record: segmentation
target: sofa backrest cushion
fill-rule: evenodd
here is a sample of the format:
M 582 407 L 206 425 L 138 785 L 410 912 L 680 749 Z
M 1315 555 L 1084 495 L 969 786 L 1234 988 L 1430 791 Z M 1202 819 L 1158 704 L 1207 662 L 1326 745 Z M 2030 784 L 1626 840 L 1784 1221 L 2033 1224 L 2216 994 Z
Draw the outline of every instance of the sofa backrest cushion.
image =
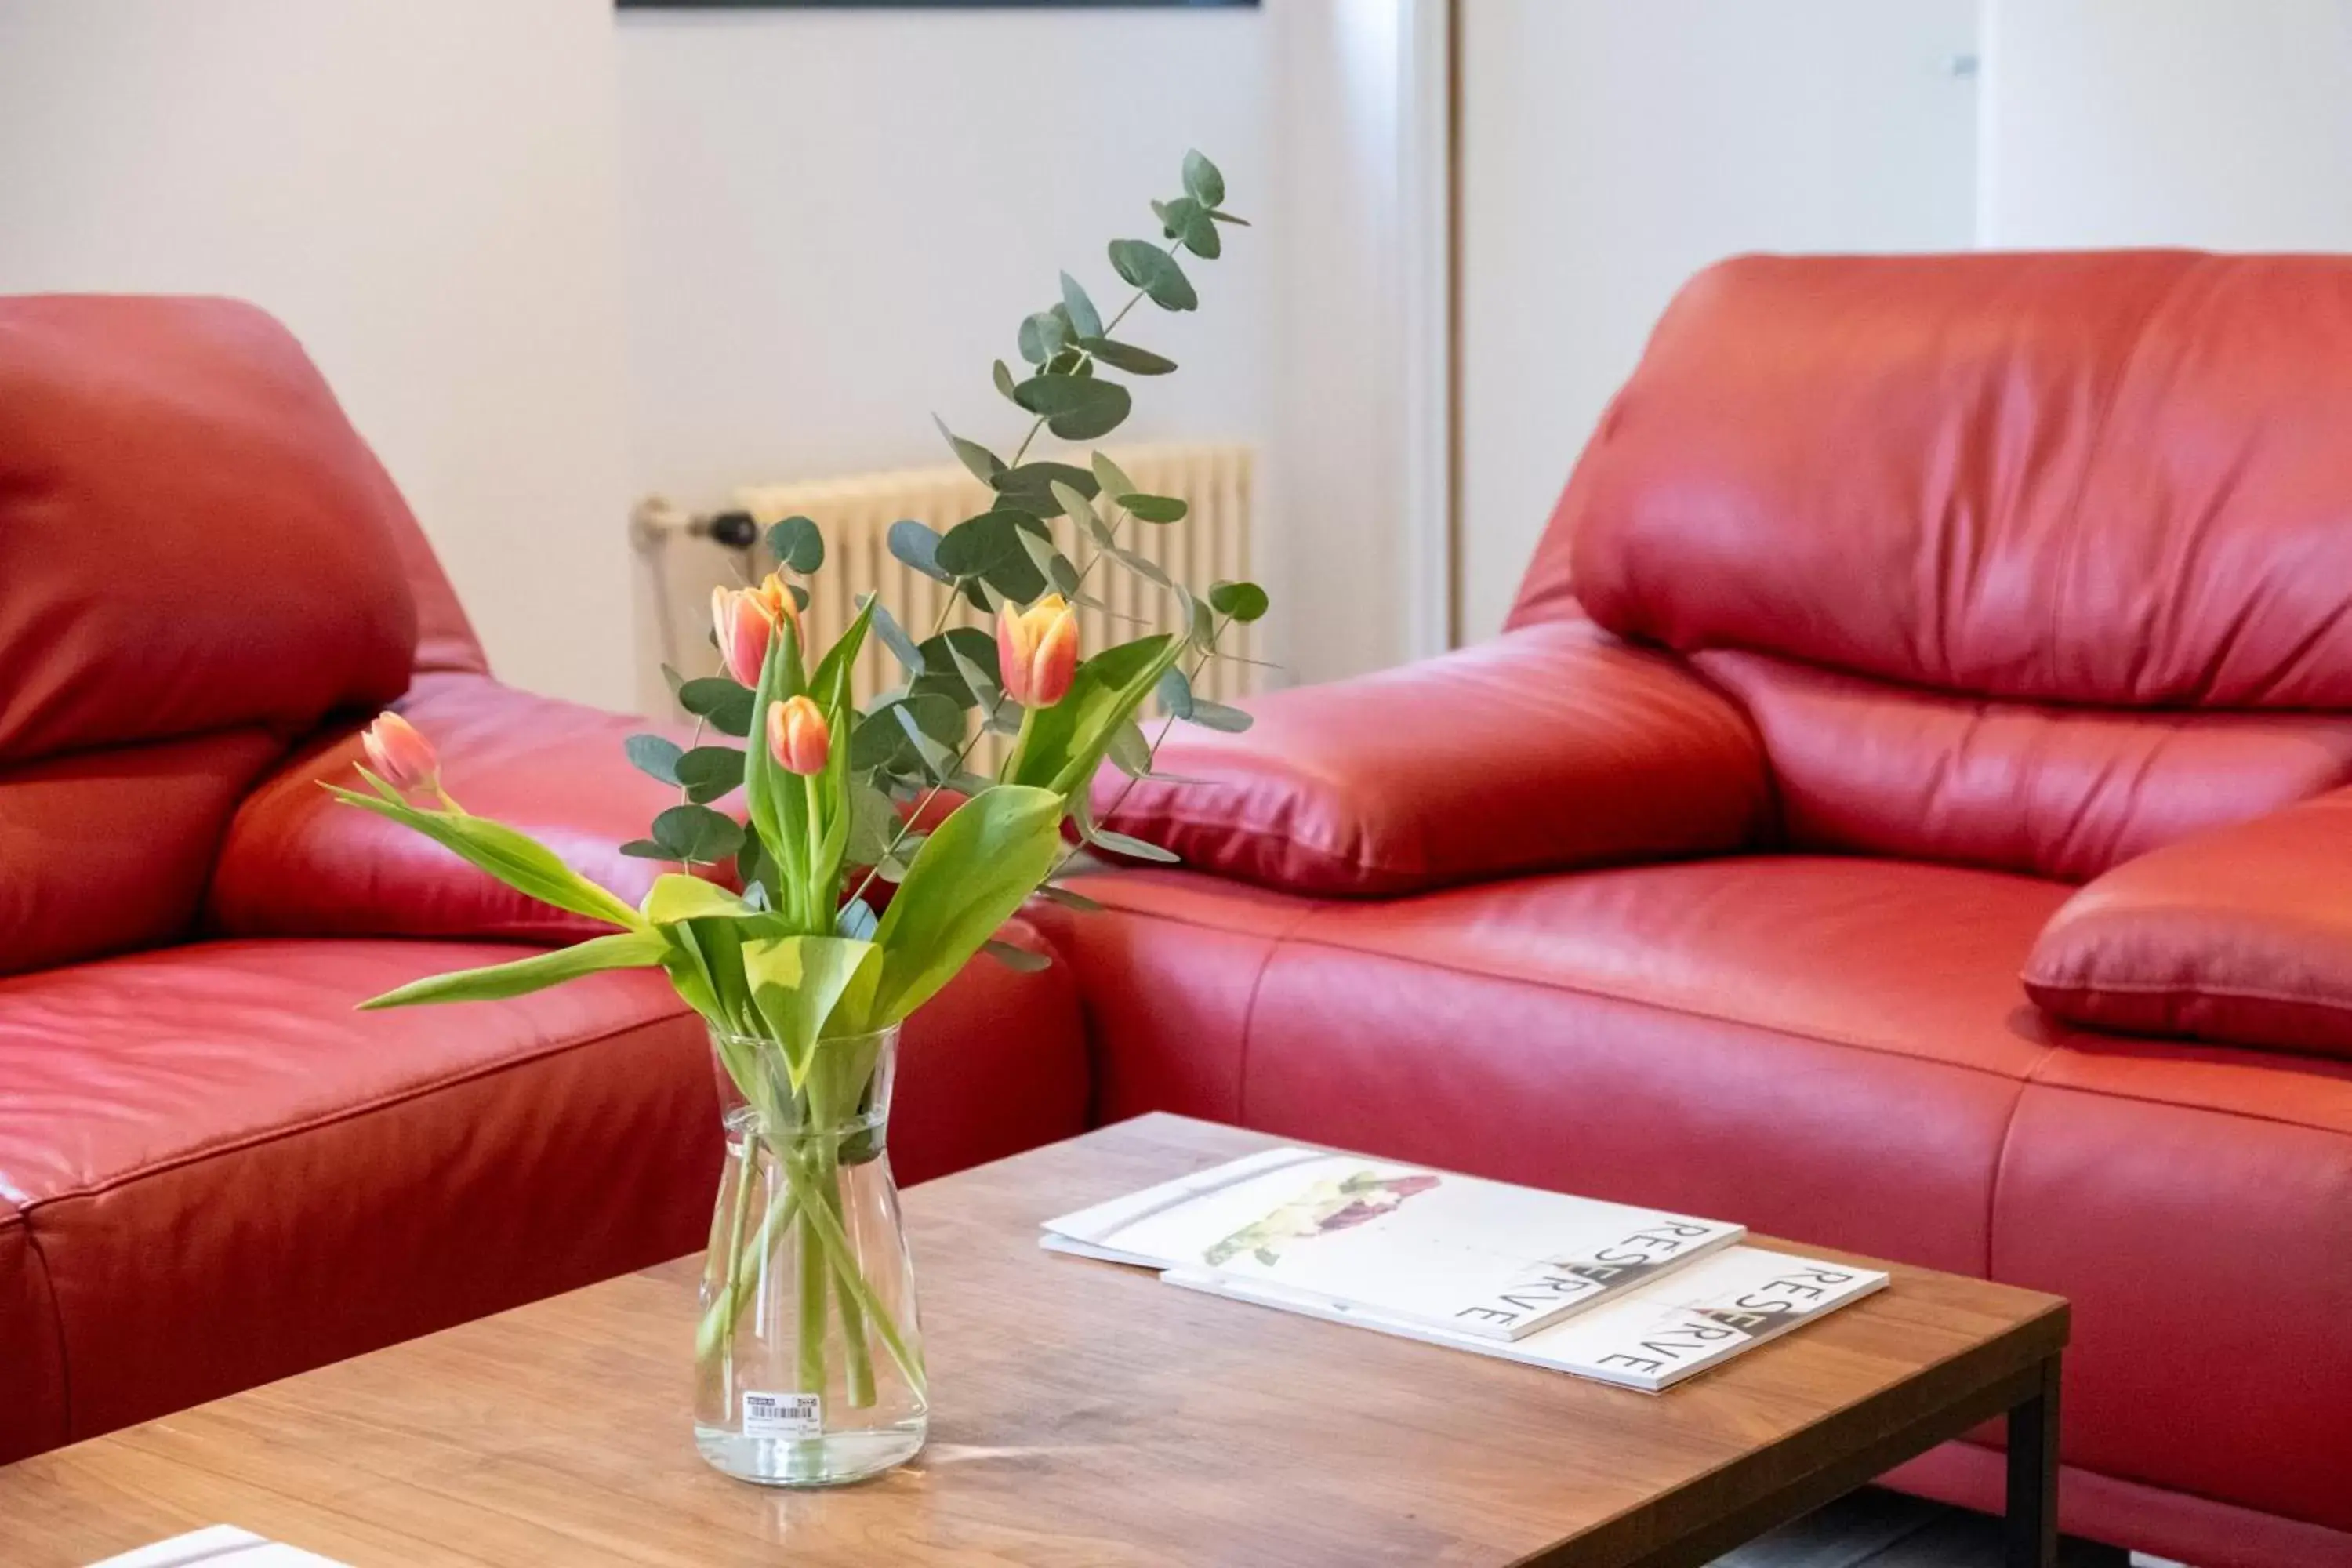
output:
M 189 929 L 228 817 L 254 779 L 330 711 L 373 710 L 405 689 L 417 644 L 418 609 L 411 582 L 414 521 L 314 367 L 282 326 L 254 308 L 219 300 L 51 296 L 0 299 L 0 973 L 167 940 Z
M 2307 721 L 2300 716 L 2352 710 L 2352 258 L 2229 256 L 2168 251 L 1874 258 L 1743 257 L 1694 279 L 1660 322 L 1639 369 L 1609 408 L 1566 491 L 1514 610 L 1514 626 L 1565 614 L 1572 597 L 1610 629 L 1694 654 L 1720 648 L 1864 678 L 1880 703 L 2087 708 L 2178 739 L 2216 711 L 2271 711 L 2287 717 L 2260 732 L 2268 741 Z M 1807 732 L 1817 766 L 1809 784 L 1862 817 L 1898 824 L 1926 782 L 1967 768 L 2080 777 L 2136 752 L 2110 728 L 1885 725 L 1864 701 L 1819 708 Z M 2144 847 L 2171 822 L 2212 826 L 2352 777 L 2340 761 L 2342 724 L 2314 717 L 2274 773 L 2232 724 L 2204 755 L 2229 752 L 2225 778 L 2200 764 L 2103 785 L 2115 818 L 2090 837 Z M 1942 832 L 1931 823 L 1831 844 L 2008 864 L 2000 835 Z M 2054 875 L 2094 875 L 2110 862 L 2084 847 L 2028 855 L 2028 868 Z M 1806 761 L 1761 728 L 1783 785 Z M 1859 748 L 1876 747 L 1875 767 L 1856 767 Z
M 416 640 L 416 608 L 402 558 L 401 531 L 414 526 L 313 366 L 284 329 L 259 310 L 229 301 L 130 297 L 36 297 L 0 300 L 0 763 L 247 725 L 300 732 L 334 707 L 385 702 L 404 689 Z

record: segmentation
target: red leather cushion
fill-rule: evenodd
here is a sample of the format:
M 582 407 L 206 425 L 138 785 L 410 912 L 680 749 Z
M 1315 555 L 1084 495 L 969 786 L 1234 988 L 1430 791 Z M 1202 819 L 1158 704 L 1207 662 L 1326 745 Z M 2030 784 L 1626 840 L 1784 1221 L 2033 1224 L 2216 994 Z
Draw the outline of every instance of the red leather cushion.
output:
M 2179 843 L 2128 862 L 2087 886 L 2061 910 L 2037 942 L 2024 969 L 2025 988 L 2049 1012 L 2088 1026 L 2139 1034 L 2176 1036 L 2352 1058 L 2352 791 L 2338 791 L 2241 825 Z
M 405 687 L 416 637 L 416 609 L 404 574 L 402 539 L 413 526 L 377 465 L 298 345 L 274 321 L 250 307 L 225 300 L 121 297 L 0 298 L 0 763 L 139 740 L 253 726 L 299 732 L 337 706 L 383 703 Z
M 2352 258 L 2224 256 L 2176 252 L 1738 258 L 1702 272 L 1666 311 L 1637 371 L 1603 418 L 1525 584 L 1513 625 L 1560 615 L 1571 590 L 1603 626 L 1684 648 L 1741 647 L 1912 684 L 2019 699 L 2130 706 L 2352 708 L 2352 618 L 2342 612 L 2352 550 Z
M 1993 1277 L 2066 1295 L 2074 1310 L 2063 1399 L 2068 1459 L 2105 1473 L 2352 1532 L 2352 1342 L 2341 1327 L 2352 1286 L 2352 1064 L 2234 1049 L 2076 1037 L 2042 1065 L 2020 1102 L 2006 1147 L 1993 1215 Z M 2264 1560 L 2301 1564 L 2327 1559 L 2290 1554 Z
M 1765 655 L 1721 650 L 1696 655 L 1698 668 L 1746 706 L 1768 752 L 1790 843 L 1797 846 L 1964 862 L 2078 881 L 2161 845 L 2259 815 L 2352 780 L 2352 715 L 2132 711 L 1960 699 L 1792 663 Z
M 1034 916 L 1076 961 L 1098 1053 L 1098 1115 L 1107 1121 L 1161 1108 L 1552 1187 L 1723 1215 L 1769 1231 L 1979 1274 L 1986 1266 L 1991 1183 L 2018 1083 L 2048 1049 L 2047 1027 L 2017 987 L 2015 965 L 2065 889 L 1997 873 L 1886 862 L 1751 858 L 1528 878 L 1398 900 L 1319 902 L 1235 888 L 1185 871 L 1131 872 L 1080 879 L 1076 886 L 1113 909 L 1100 917 L 1041 908 Z
M 355 729 L 346 728 L 315 742 L 250 795 L 231 824 L 211 889 L 207 915 L 214 930 L 240 935 L 395 935 L 568 941 L 610 929 L 527 899 L 404 826 L 333 801 L 320 783 L 357 784 L 353 767 L 363 760 Z M 432 741 L 441 755 L 445 784 L 467 809 L 532 833 L 579 871 L 635 904 L 668 864 L 619 855 L 619 845 L 646 836 L 655 815 L 678 802 L 678 792 L 635 770 L 624 756 L 625 737 L 656 727 L 687 742 L 685 731 L 508 689 L 483 676 L 421 676 L 399 710 Z
M 244 791 L 281 754 L 280 743 L 263 731 L 245 729 L 180 741 L 78 753 L 0 772 L 0 975 L 157 943 L 184 935 L 196 913 L 219 846 Z
M 1187 782 L 1130 781 L 1107 769 L 1093 793 L 1097 814 L 1107 825 L 1172 849 L 1196 867 L 1307 894 L 1392 894 L 1528 870 L 1727 850 L 1749 842 L 1769 815 L 1769 794 L 1753 731 L 1734 707 L 1674 661 L 1625 646 L 1588 621 L 1531 627 L 1479 647 L 1346 682 L 1278 691 L 1250 703 L 1257 723 L 1239 735 L 1179 724 L 1160 752 L 1159 768 Z
M 0 1217 L 0 1454 L 108 1429 L 697 1248 L 707 1239 L 720 1150 L 713 1068 L 703 1028 L 655 971 L 611 973 L 507 1002 L 358 1013 L 353 1002 L 427 973 L 513 958 L 513 946 L 391 941 L 242 941 L 199 944 L 0 981 L 0 1190 L 23 1214 Z M 1081 1131 L 1088 1082 L 1069 974 L 1011 973 L 983 958 L 908 1023 L 894 1118 L 893 1163 L 910 1181 Z M 13 1268 L 22 1236 L 45 1273 Z M 58 1431 L 58 1394 L 69 1389 L 69 1431 Z

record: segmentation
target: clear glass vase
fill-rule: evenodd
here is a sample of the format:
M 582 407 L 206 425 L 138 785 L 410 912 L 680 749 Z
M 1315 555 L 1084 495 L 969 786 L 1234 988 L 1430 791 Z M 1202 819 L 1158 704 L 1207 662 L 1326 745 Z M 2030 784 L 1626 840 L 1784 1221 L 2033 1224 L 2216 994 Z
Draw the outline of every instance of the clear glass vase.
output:
M 885 1142 L 898 1030 L 819 1041 L 797 1083 L 775 1041 L 712 1031 L 728 1148 L 701 1289 L 696 1361 L 695 1437 L 701 1455 L 721 1472 L 759 1484 L 818 1487 L 860 1480 L 907 1461 L 921 1448 L 928 1430 L 925 1381 L 912 1268 Z

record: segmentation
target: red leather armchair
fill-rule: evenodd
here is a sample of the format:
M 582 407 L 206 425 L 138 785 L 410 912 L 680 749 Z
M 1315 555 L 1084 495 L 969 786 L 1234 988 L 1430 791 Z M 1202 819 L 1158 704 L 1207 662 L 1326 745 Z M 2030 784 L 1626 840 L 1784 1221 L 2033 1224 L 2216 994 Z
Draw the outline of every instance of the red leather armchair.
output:
M 425 841 L 332 804 L 315 781 L 349 775 L 358 722 L 393 702 L 436 737 L 456 794 L 543 836 L 584 872 L 635 898 L 658 868 L 615 854 L 668 799 L 620 755 L 634 721 L 500 687 L 405 507 L 297 345 L 262 313 L 227 301 L 120 298 L 0 299 L 0 1462 L 698 1247 L 705 1237 L 719 1159 L 715 1081 L 698 1024 L 652 973 L 617 973 L 509 1002 L 360 1015 L 352 1005 L 400 983 L 578 933 Z M 1087 1085 L 1070 977 L 978 964 L 908 1025 L 894 1153 L 910 1181 L 1078 1130 Z
M 1686 287 L 1578 464 L 1500 640 L 1396 672 L 1265 699 L 1248 734 L 1180 734 L 1163 765 L 1204 784 L 1097 790 L 1111 824 L 1173 843 L 1192 864 L 1091 878 L 1108 916 L 1039 915 L 1076 962 L 1097 1063 L 1100 1116 L 1168 1108 L 1542 1184 L 1734 1217 L 1761 1230 L 2063 1292 L 2076 1310 L 2063 1400 L 2064 1527 L 2201 1564 L 2352 1564 L 2352 942 L 2342 807 L 2294 805 L 2352 779 L 2352 259 L 2167 254 L 1736 259 Z M 1897 1485 L 1989 1507 L 1999 1502 L 1999 1455 L 1956 1444 L 1897 1473 Z

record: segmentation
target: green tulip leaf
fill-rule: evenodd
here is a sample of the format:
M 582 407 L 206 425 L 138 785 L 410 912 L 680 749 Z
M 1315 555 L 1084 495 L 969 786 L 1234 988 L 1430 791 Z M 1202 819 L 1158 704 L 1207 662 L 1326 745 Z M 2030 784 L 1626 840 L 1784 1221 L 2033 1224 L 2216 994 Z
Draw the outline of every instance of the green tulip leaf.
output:
M 863 1033 L 879 969 L 879 950 L 873 942 L 838 936 L 796 935 L 743 942 L 740 951 L 742 969 L 758 1013 L 782 1048 L 792 1086 L 797 1091 L 804 1081 L 817 1043 L 831 1023 L 838 1033 Z
M 877 926 L 875 940 L 883 955 L 879 978 L 866 1024 L 877 1028 L 898 1022 L 935 994 L 1004 923 L 1043 880 L 1059 854 L 1062 798 L 1052 791 L 1002 785 L 974 795 L 950 814 L 924 842 Z
M 658 932 L 632 931 L 586 940 L 569 947 L 503 963 L 425 977 L 359 1004 L 362 1011 L 423 1004 L 499 1000 L 533 992 L 600 971 L 661 965 L 669 947 Z
M 643 929 L 645 923 L 635 910 L 610 891 L 573 871 L 555 853 L 524 833 L 492 820 L 458 812 L 422 810 L 401 800 L 376 775 L 362 768 L 361 774 L 376 793 L 372 795 L 330 784 L 329 791 L 337 799 L 394 820 L 435 840 L 507 885 L 555 908 L 631 930 Z

